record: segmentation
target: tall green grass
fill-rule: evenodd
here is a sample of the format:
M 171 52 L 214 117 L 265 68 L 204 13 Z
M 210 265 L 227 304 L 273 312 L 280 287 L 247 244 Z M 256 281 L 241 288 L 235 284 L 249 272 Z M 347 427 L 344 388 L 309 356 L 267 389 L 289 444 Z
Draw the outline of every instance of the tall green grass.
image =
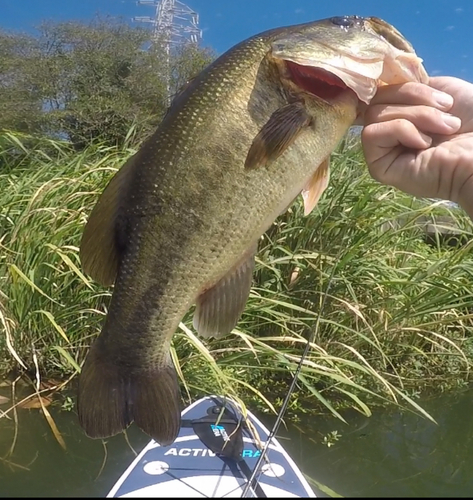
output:
M 371 406 L 389 401 L 421 411 L 414 399 L 421 391 L 442 391 L 468 383 L 473 349 L 473 296 L 472 223 L 461 210 L 413 199 L 370 179 L 358 143 L 345 144 L 333 155 L 331 182 L 318 207 L 306 218 L 299 200 L 262 236 L 253 288 L 244 313 L 232 335 L 220 340 L 200 340 L 191 329 L 191 310 L 174 336 L 173 355 L 182 381 L 183 393 L 192 396 L 220 391 L 273 410 L 281 403 L 305 345 L 321 311 L 320 326 L 300 376 L 298 390 L 292 401 L 292 412 L 329 410 L 341 418 L 340 408 L 352 407 L 369 416 Z M 93 145 L 81 153 L 74 152 L 67 143 L 5 133 L 0 136 L 0 374 L 4 376 L 15 367 L 33 371 L 35 355 L 42 377 L 68 377 L 78 372 L 93 338 L 99 333 L 111 291 L 101 287 L 82 274 L 78 252 L 82 229 L 92 208 L 107 181 L 133 151 Z M 423 216 L 435 217 L 449 212 L 470 242 L 460 249 L 427 246 L 417 222 Z M 323 295 L 327 294 L 326 306 L 320 311 Z M 401 228 L 393 222 L 403 220 Z M 397 229 L 385 229 L 392 223 Z

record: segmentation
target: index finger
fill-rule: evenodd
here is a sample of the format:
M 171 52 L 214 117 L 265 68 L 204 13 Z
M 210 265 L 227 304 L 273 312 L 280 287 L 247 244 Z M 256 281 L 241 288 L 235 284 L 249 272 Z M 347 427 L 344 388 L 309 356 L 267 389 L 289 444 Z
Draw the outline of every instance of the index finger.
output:
M 375 95 L 371 101 L 371 104 L 390 104 L 413 105 L 427 105 L 445 111 L 449 110 L 452 107 L 454 100 L 452 96 L 446 93 L 433 88 L 425 84 L 413 82 L 409 82 L 400 84 L 383 86 L 379 87 Z

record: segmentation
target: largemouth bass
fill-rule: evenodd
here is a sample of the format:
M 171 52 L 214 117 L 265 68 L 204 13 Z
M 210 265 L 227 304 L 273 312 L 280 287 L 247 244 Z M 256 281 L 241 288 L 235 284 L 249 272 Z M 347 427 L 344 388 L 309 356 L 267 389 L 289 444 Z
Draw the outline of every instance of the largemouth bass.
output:
M 379 85 L 414 81 L 427 82 L 427 74 L 412 47 L 394 27 L 377 18 L 339 17 L 267 31 L 237 44 L 206 68 L 176 97 L 158 129 L 112 178 L 93 210 L 84 231 L 80 251 L 83 268 L 93 279 L 105 285 L 115 284 L 110 306 L 102 331 L 90 348 L 79 379 L 78 418 L 88 437 L 104 438 L 124 430 L 132 421 L 162 445 L 171 444 L 180 427 L 180 393 L 175 369 L 170 354 L 170 344 L 180 321 L 191 306 L 195 303 L 194 325 L 199 334 L 209 337 L 229 334 L 239 320 L 250 291 L 258 240 L 274 221 L 302 192 L 306 214 L 312 210 L 329 182 L 329 156 L 358 115 L 360 102 L 369 103 Z

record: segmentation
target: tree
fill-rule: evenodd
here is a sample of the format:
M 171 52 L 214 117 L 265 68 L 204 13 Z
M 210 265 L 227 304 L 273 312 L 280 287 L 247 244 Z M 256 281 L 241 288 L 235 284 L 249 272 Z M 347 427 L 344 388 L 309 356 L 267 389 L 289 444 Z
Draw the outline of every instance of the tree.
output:
M 87 24 L 76 22 L 59 23 L 45 22 L 39 28 L 39 37 L 0 35 L 0 55 L 6 54 L 5 62 L 0 67 L 0 82 L 4 83 L 3 93 L 0 97 L 11 95 L 12 99 L 3 101 L 6 112 L 4 119 L 0 118 L 0 126 L 25 130 L 25 118 L 19 115 L 12 119 L 15 114 L 13 103 L 22 101 L 24 111 L 22 115 L 34 117 L 29 128 L 49 135 L 69 138 L 78 150 L 92 141 L 99 140 L 112 145 L 121 143 L 133 124 L 137 129 L 137 137 L 141 138 L 155 128 L 164 114 L 167 106 L 167 66 L 158 45 L 149 51 L 144 48 L 150 36 L 150 32 L 143 28 L 130 26 L 122 21 L 97 18 Z M 213 52 L 190 44 L 170 53 L 171 76 L 174 87 L 190 79 L 213 59 Z
M 26 35 L 4 32 L 0 32 L 0 128 L 28 132 L 36 131 L 40 127 L 42 116 L 42 101 L 40 91 L 33 81 L 27 76 L 34 61 L 38 59 L 39 52 L 36 40 Z

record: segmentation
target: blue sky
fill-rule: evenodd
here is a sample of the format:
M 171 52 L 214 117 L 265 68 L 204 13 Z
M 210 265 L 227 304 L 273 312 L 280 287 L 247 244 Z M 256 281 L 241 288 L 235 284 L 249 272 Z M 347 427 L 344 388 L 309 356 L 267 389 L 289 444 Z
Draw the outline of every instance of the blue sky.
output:
M 459 77 L 473 82 L 473 0 L 235 0 L 186 0 L 186 4 L 199 13 L 204 45 L 213 47 L 220 54 L 244 38 L 273 27 L 299 23 L 339 15 L 378 16 L 395 25 L 413 44 L 419 56 L 423 58 L 426 69 L 432 75 L 450 75 Z M 88 20 L 98 12 L 124 18 L 131 21 L 131 17 L 153 15 L 153 7 L 137 6 L 135 0 L 0 0 L 0 27 L 4 29 L 31 31 L 43 19 L 64 20 Z

